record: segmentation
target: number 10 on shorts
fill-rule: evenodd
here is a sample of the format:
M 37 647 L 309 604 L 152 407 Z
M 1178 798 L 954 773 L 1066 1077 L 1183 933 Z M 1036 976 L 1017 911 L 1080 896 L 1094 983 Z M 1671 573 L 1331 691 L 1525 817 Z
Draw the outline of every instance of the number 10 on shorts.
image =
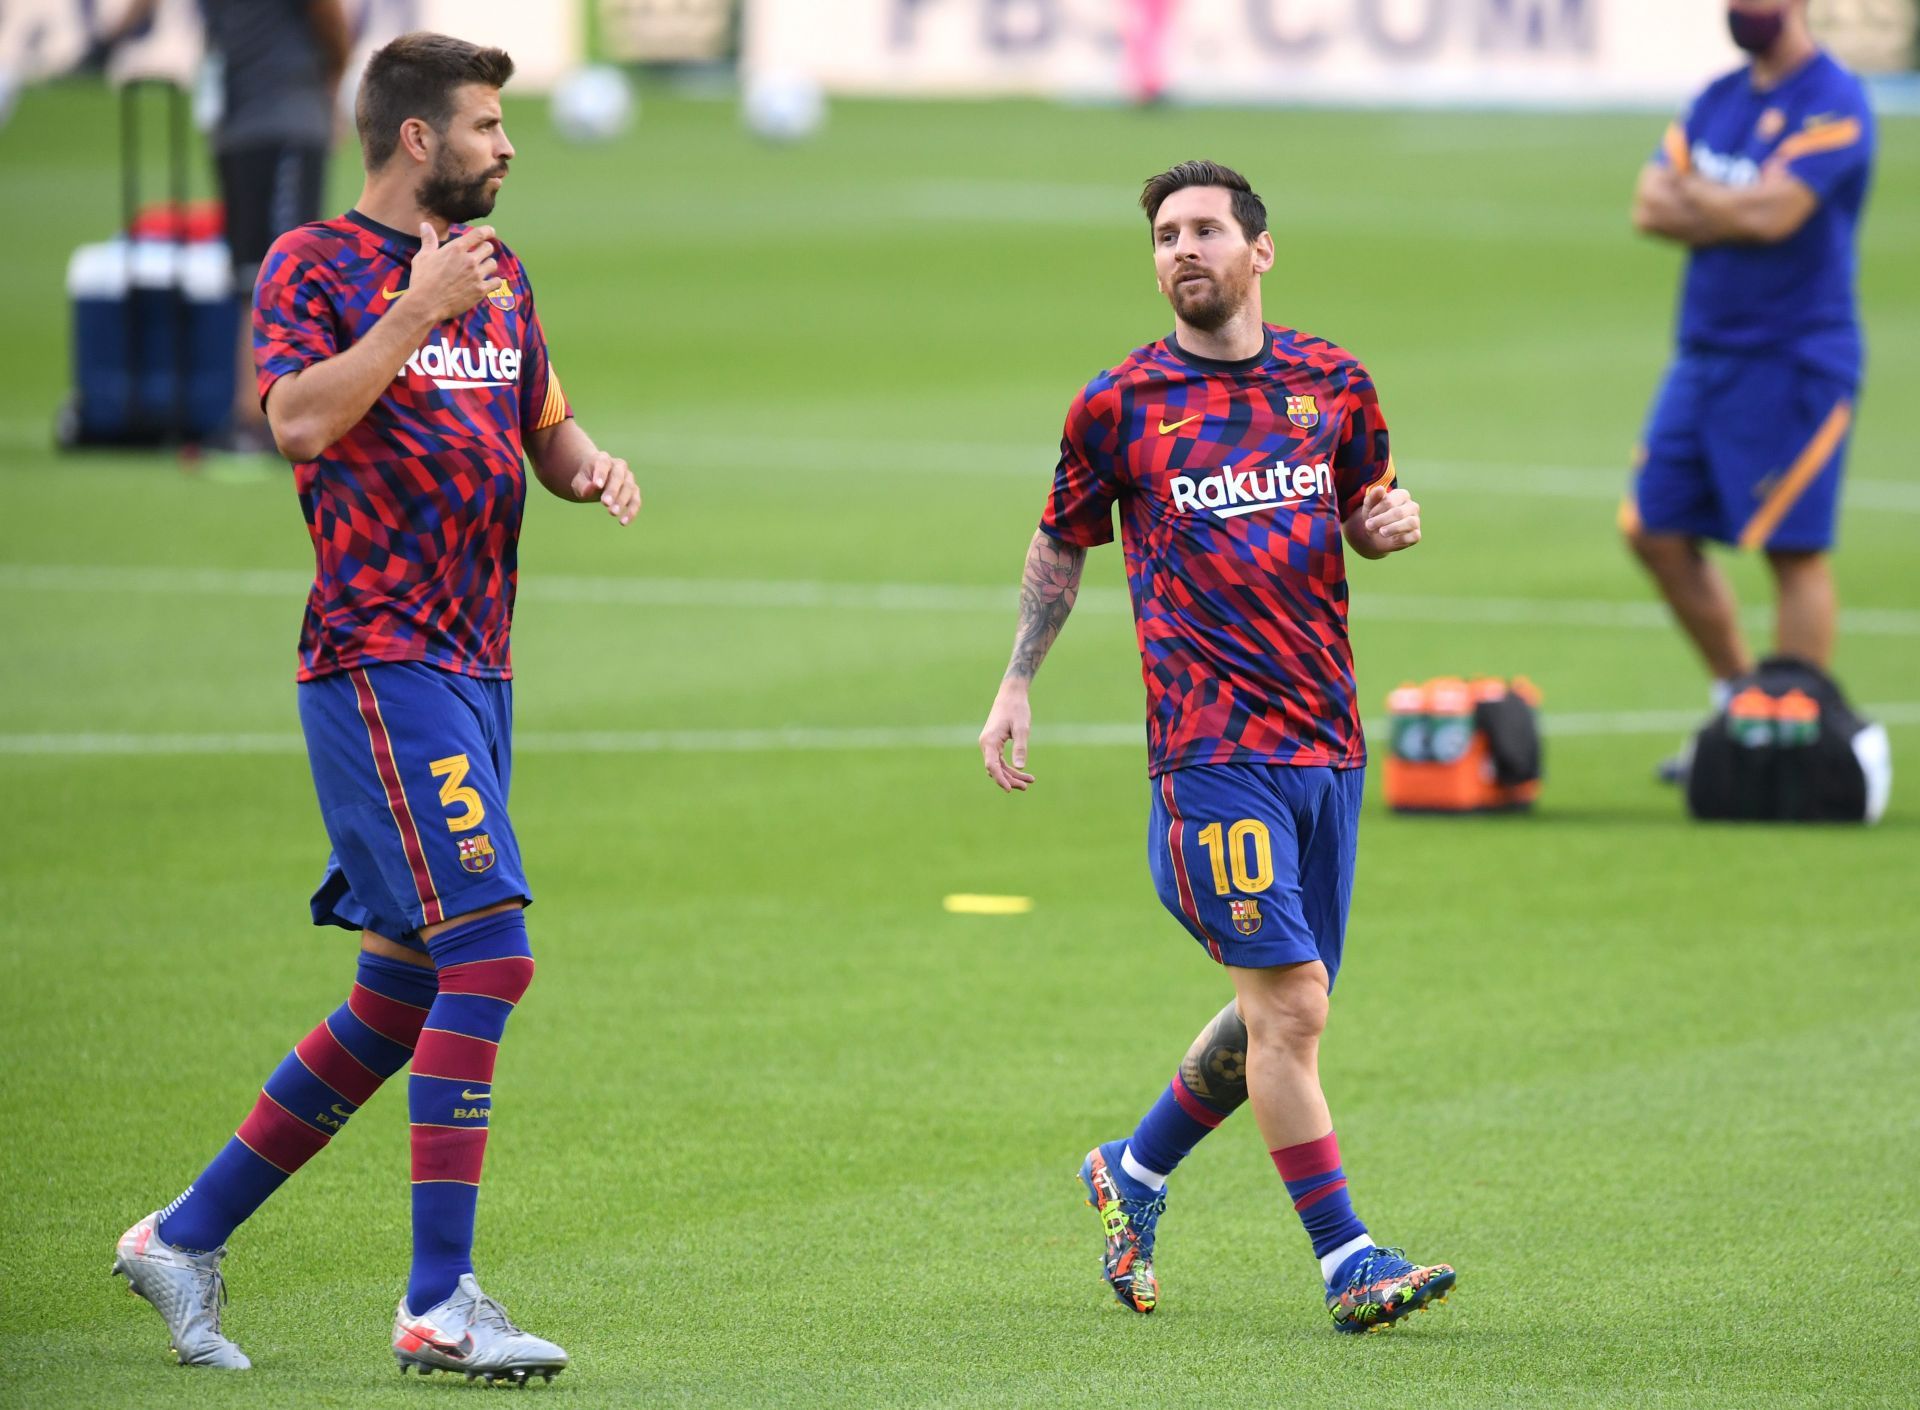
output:
M 1245 818 L 1228 825 L 1216 822 L 1203 826 L 1197 838 L 1208 853 L 1216 895 L 1226 896 L 1235 891 L 1258 894 L 1265 891 L 1273 882 L 1272 852 L 1269 828 L 1259 819 Z

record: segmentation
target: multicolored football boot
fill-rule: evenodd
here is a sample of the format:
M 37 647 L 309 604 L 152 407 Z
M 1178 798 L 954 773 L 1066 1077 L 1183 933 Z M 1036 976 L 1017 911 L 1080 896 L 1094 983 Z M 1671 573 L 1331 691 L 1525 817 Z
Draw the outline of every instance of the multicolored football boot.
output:
M 1088 1192 L 1088 1203 L 1100 1215 L 1105 1241 L 1102 1273 L 1121 1304 L 1140 1314 L 1152 1313 L 1157 1304 L 1158 1289 L 1152 1262 L 1157 1223 L 1166 1206 L 1166 1191 L 1153 1192 L 1128 1176 L 1120 1166 L 1126 1140 L 1104 1143 L 1088 1153 L 1078 1175 Z
M 1341 1285 L 1328 1291 L 1326 1301 L 1337 1332 L 1358 1334 L 1384 1331 L 1397 1321 L 1431 1304 L 1444 1303 L 1456 1280 L 1456 1271 L 1448 1265 L 1417 1266 L 1405 1258 L 1402 1249 L 1375 1247 L 1360 1256 Z

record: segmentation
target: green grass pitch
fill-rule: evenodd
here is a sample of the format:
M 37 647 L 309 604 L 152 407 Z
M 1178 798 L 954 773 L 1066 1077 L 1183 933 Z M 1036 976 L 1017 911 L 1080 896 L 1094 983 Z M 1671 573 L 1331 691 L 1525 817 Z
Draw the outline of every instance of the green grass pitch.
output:
M 531 102 L 507 107 L 520 154 L 496 221 L 532 267 L 557 361 L 584 425 L 639 468 L 648 508 L 632 530 L 536 496 L 524 532 L 516 818 L 533 878 L 539 976 L 505 1043 L 477 1259 L 486 1285 L 576 1362 L 545 1394 L 571 1405 L 1909 1405 L 1920 1376 L 1920 939 L 1913 862 L 1920 837 L 1920 399 L 1920 122 L 1888 119 L 1864 253 L 1871 364 L 1842 527 L 1843 681 L 1889 720 L 1904 779 L 1875 831 L 1693 827 L 1649 773 L 1705 690 L 1612 529 L 1623 468 L 1665 353 L 1677 257 L 1630 235 L 1624 206 L 1663 118 L 1066 109 L 1035 105 L 839 105 L 822 140 L 787 151 L 752 144 L 728 104 L 650 94 L 643 122 L 613 147 L 564 149 Z M 228 1324 L 258 1368 L 242 1379 L 172 1370 L 159 1321 L 106 1276 L 114 1237 L 196 1174 L 282 1053 L 343 994 L 353 946 L 304 917 L 324 853 L 290 688 L 308 550 L 286 475 L 255 465 L 50 452 L 49 424 L 66 382 L 65 253 L 114 224 L 112 107 L 97 88 L 29 92 L 0 142 L 9 229 L 7 337 L 0 344 L 0 1189 L 0 1405 L 440 1405 L 453 1385 L 398 1378 L 385 1342 L 408 1251 L 404 1093 L 387 1091 L 234 1241 Z M 1396 820 L 1372 804 L 1324 1072 L 1360 1212 L 1380 1236 L 1462 1270 L 1452 1303 L 1383 1339 L 1332 1335 L 1306 1247 L 1248 1117 L 1237 1117 L 1178 1173 L 1161 1239 L 1162 1311 L 1135 1319 L 1098 1282 L 1096 1228 L 1072 1177 L 1089 1144 L 1125 1131 L 1226 992 L 1223 978 L 1157 905 L 1146 877 L 1141 692 L 1116 549 L 1094 555 L 1088 593 L 1037 685 L 1036 789 L 1011 800 L 987 786 L 971 743 L 1007 655 L 1014 585 L 1072 391 L 1167 324 L 1132 195 L 1144 174 L 1199 153 L 1245 167 L 1272 204 L 1280 252 L 1268 313 L 1352 346 L 1375 371 L 1428 538 L 1412 555 L 1354 567 L 1357 658 L 1370 708 L 1399 680 L 1450 671 L 1529 673 L 1547 692 L 1550 779 L 1537 817 L 1479 822 Z M 1026 917 L 944 915 L 948 892 L 1031 895 Z

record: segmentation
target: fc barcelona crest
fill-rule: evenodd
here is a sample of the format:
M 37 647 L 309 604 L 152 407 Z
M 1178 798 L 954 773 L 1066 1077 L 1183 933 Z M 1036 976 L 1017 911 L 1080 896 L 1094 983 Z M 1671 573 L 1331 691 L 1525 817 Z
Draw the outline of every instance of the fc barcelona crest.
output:
M 1229 901 L 1230 913 L 1235 929 L 1244 936 L 1252 936 L 1259 930 L 1263 922 L 1263 918 L 1257 898 L 1236 898 Z
M 515 307 L 516 299 L 511 285 L 502 277 L 486 292 L 487 300 L 496 308 L 503 311 L 510 311 Z
M 1300 429 L 1309 430 L 1317 427 L 1320 417 L 1315 395 L 1311 395 L 1287 396 L 1287 413 L 1289 421 Z M 1258 923 L 1256 911 L 1256 928 Z
M 459 864 L 468 872 L 477 874 L 485 872 L 494 864 L 496 855 L 486 834 L 480 834 L 472 837 L 460 839 L 458 843 Z

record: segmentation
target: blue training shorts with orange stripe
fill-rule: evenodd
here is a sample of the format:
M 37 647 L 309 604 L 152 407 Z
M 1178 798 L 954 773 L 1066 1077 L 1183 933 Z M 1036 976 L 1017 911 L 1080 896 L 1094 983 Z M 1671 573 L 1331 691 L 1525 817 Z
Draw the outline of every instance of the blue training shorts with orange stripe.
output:
M 1151 873 L 1162 902 L 1218 963 L 1243 968 L 1266 968 L 1320 960 L 1327 968 L 1330 988 L 1339 970 L 1353 882 L 1365 769 L 1263 764 L 1226 764 L 1178 768 L 1154 778 L 1148 848 Z
M 507 808 L 511 763 L 512 697 L 510 681 L 476 679 L 420 663 L 391 663 L 347 670 L 299 684 L 299 709 L 320 807 L 332 849 L 325 877 L 311 900 L 314 924 L 369 930 L 418 947 L 417 930 L 505 900 L 532 900 Z
M 1822 551 L 1832 547 L 1840 487 L 1855 401 L 1855 383 L 1783 355 L 1688 352 L 1676 358 L 1655 400 L 1645 432 L 1644 455 L 1622 514 L 1624 527 L 1710 539 L 1742 547 L 1794 551 Z

